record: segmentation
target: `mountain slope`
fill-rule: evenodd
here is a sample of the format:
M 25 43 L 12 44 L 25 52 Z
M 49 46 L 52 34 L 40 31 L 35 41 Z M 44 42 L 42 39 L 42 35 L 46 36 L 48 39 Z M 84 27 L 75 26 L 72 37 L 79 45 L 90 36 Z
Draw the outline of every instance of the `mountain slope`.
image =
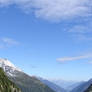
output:
M 38 78 L 39 80 L 43 82 L 43 83 L 47 85 L 56 92 L 65 92 L 67 91 L 63 88 L 62 88 L 54 83 L 48 80 L 42 78 Z
M 22 72 L 17 72 L 17 76 L 13 77 L 10 77 L 10 78 L 14 83 L 15 81 L 15 84 L 19 86 L 22 90 L 24 92 L 54 92 L 54 91 L 40 81 L 35 77 L 31 77 L 26 74 Z
M 92 83 L 92 79 L 88 80 L 90 81 L 84 82 L 82 83 L 71 91 L 72 92 L 84 92 Z
M 20 89 L 21 87 L 22 92 L 55 92 L 53 90 L 39 80 L 35 77 L 30 76 L 26 74 L 19 69 L 14 66 L 11 62 L 6 59 L 0 59 L 0 67 L 2 67 L 11 81 L 13 81 Z
M 84 82 L 80 81 L 82 82 L 75 81 L 71 81 L 67 80 L 68 81 L 61 79 L 47 79 L 50 81 L 62 88 L 66 89 L 67 92 L 69 92 L 82 83 Z
M 92 83 L 87 90 L 84 92 L 92 92 Z
M 2 68 L 0 68 L 0 92 L 21 92 L 19 88 L 12 82 L 11 82 L 5 74 Z

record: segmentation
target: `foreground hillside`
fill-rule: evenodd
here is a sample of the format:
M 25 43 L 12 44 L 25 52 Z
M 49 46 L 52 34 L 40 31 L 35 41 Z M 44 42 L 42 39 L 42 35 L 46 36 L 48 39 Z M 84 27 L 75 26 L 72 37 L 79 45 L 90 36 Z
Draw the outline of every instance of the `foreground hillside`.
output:
M 21 92 L 19 88 L 12 82 L 11 82 L 5 74 L 2 68 L 0 68 L 0 92 Z

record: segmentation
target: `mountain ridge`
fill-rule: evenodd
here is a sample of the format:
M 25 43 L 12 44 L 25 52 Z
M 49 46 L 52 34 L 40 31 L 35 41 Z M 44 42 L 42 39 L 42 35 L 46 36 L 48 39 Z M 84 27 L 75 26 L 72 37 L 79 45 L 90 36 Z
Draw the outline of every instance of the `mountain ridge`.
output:
M 77 83 L 77 87 L 75 84 L 69 86 L 67 91 L 67 87 L 66 90 L 64 87 L 63 89 L 62 83 L 60 84 L 54 82 L 46 79 L 39 79 L 39 78 L 35 76 L 31 76 L 25 73 L 15 66 L 7 59 L 0 59 L 0 67 L 2 67 L 4 71 L 10 80 L 15 83 L 18 87 L 22 89 L 22 92 L 84 92 L 92 83 L 92 79 L 90 79 L 90 80 L 86 82 L 82 82 L 78 84 Z M 69 90 L 69 87 L 71 88 Z M 72 88 L 74 89 L 70 90 Z
M 2 67 L 6 73 L 9 79 L 13 82 L 20 88 L 21 88 L 22 92 L 54 92 L 54 90 L 53 90 L 49 87 L 43 83 L 35 77 L 30 76 L 22 71 L 19 70 L 21 69 L 16 68 L 9 60 L 5 59 L 0 59 L 0 67 Z
M 58 85 L 57 85 L 54 83 L 46 79 L 39 77 L 38 78 L 39 80 L 43 82 L 43 83 L 47 85 L 51 88 L 56 92 L 66 92 L 66 90 Z

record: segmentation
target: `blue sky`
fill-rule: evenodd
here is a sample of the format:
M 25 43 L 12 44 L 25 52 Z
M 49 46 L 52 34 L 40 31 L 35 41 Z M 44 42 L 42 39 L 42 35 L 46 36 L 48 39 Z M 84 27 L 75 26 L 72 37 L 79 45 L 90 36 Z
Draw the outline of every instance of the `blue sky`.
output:
M 89 0 L 59 0 L 54 0 L 53 3 L 51 1 L 47 0 L 39 0 L 39 2 L 36 0 L 33 1 L 29 0 L 19 0 L 21 1 L 13 0 L 14 1 L 8 0 L 4 0 L 0 1 L 0 57 L 3 58 L 7 58 L 11 61 L 17 66 L 21 68 L 22 70 L 31 75 L 42 76 L 40 77 L 51 78 L 56 78 L 68 80 L 87 80 L 91 78 L 92 78 L 92 71 L 91 73 L 92 67 L 92 16 L 91 9 L 92 2 Z

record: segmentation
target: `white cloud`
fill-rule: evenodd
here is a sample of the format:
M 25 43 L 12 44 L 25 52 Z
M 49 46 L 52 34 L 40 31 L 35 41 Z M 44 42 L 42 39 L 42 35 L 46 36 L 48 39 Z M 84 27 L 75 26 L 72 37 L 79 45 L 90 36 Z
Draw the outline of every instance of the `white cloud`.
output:
M 74 37 L 76 41 L 76 39 L 79 41 L 87 42 L 85 41 L 89 42 L 87 41 L 92 41 L 92 37 L 90 36 L 85 35 L 87 34 L 75 34 L 74 36 L 73 34 L 73 39 Z
M 2 38 L 2 41 L 7 44 L 10 45 L 17 45 L 19 43 L 13 39 L 9 38 Z
M 82 1 L 76 0 L 40 0 L 41 4 L 37 2 L 37 0 L 35 0 L 36 2 L 34 3 L 36 4 L 35 7 L 40 8 L 36 10 L 35 13 L 37 17 L 39 17 L 51 20 L 58 20 L 72 18 L 80 16 L 81 17 L 82 15 L 82 17 L 90 15 L 89 14 L 88 11 L 89 13 L 89 8 L 85 6 L 85 4 L 86 0 L 85 1 L 83 0 Z
M 67 32 L 76 33 L 83 34 L 84 33 L 88 33 L 89 29 L 88 26 L 81 25 L 77 25 L 75 26 Z
M 58 58 L 57 61 L 62 62 L 70 61 L 74 61 L 83 59 L 87 59 L 92 58 L 92 55 L 85 55 L 81 56 L 70 57 Z
M 91 36 L 92 32 L 92 29 L 91 31 L 92 27 L 92 22 L 88 22 L 84 24 L 75 25 L 68 30 L 65 31 L 72 35 L 72 38 L 76 39 L 80 41 L 84 41 L 82 40 L 87 41 L 92 41 L 92 34 Z
M 92 14 L 91 12 L 92 8 L 91 9 L 92 5 L 92 0 L 0 0 L 0 5 L 4 5 L 9 4 L 7 5 L 11 4 L 15 4 L 19 6 L 26 11 L 30 12 L 31 11 L 36 15 L 34 16 L 41 18 L 49 20 L 57 21 L 57 20 L 59 21 L 63 19 L 68 19 L 76 17 L 84 17 L 91 16 Z
M 10 5 L 12 2 L 12 0 L 0 0 L 0 5 L 1 7 Z
M 82 24 L 73 26 L 70 30 L 66 30 L 71 33 L 83 34 L 92 32 L 91 28 L 92 30 L 92 22 L 87 22 L 87 24 Z
M 0 41 L 0 48 L 5 48 L 18 45 L 20 43 L 15 40 L 11 38 L 8 38 L 4 37 L 6 38 L 1 38 Z
M 88 61 L 89 64 L 92 64 L 92 61 Z

